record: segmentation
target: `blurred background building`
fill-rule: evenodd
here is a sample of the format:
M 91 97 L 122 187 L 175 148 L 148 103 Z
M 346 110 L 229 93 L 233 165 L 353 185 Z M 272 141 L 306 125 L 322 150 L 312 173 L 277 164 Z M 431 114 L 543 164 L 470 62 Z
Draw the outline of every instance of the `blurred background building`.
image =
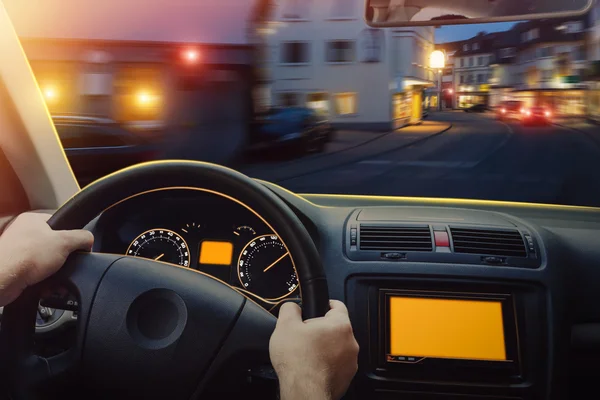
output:
M 109 118 L 132 128 L 164 130 L 170 136 L 171 156 L 220 162 L 226 162 L 243 148 L 255 106 L 254 88 L 267 79 L 257 67 L 261 59 L 259 48 L 269 10 L 268 3 L 261 0 L 177 1 L 168 4 L 160 0 L 84 2 L 73 0 L 62 0 L 58 2 L 37 2 L 35 8 L 17 0 L 4 0 L 5 5 L 11 17 L 45 98 L 50 114 L 91 115 Z
M 498 33 L 490 33 L 480 32 L 477 36 L 462 42 L 459 48 L 454 55 L 454 80 L 457 88 L 455 96 L 456 98 L 456 103 L 459 108 L 465 108 L 470 107 L 476 104 L 488 104 L 490 92 L 489 82 L 491 78 L 492 72 L 491 66 L 493 62 L 494 43 L 498 36 Z
M 590 87 L 590 74 L 591 58 L 596 57 L 600 60 L 600 45 L 589 45 L 590 37 L 597 42 L 600 36 L 595 27 L 595 23 L 598 5 L 592 13 L 572 18 L 534 20 L 515 24 L 509 31 L 487 34 L 483 32 L 467 40 L 436 45 L 437 48 L 448 50 L 458 47 L 453 53 L 453 80 L 455 108 L 466 108 L 476 104 L 484 104 L 492 108 L 506 100 L 521 100 L 528 106 L 538 105 L 551 107 L 560 116 L 585 116 L 587 112 L 586 105 L 586 93 Z M 589 55 L 592 49 L 595 55 Z
M 433 85 L 434 77 L 428 66 L 429 55 L 434 48 L 434 29 L 429 27 L 410 29 L 371 29 L 364 23 L 364 0 L 338 0 L 324 1 L 282 0 L 277 3 L 269 43 L 272 74 L 272 102 L 278 106 L 309 106 L 326 116 L 336 127 L 358 129 L 383 130 L 418 122 L 422 119 L 423 93 L 425 88 Z
M 587 114 L 590 119 L 600 122 L 600 2 L 596 0 L 589 19 L 590 27 L 588 35 L 588 42 L 587 49 L 589 64 L 587 71 L 586 78 L 588 86 L 588 95 L 586 100 L 587 108 Z

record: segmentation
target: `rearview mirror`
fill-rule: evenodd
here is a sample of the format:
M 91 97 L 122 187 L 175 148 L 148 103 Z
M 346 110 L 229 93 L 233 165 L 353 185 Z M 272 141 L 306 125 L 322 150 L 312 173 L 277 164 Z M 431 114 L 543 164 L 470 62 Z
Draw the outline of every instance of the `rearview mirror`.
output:
M 592 6 L 593 0 L 366 0 L 365 19 L 368 25 L 375 27 L 428 26 L 515 21 L 548 18 L 577 16 L 586 13 Z

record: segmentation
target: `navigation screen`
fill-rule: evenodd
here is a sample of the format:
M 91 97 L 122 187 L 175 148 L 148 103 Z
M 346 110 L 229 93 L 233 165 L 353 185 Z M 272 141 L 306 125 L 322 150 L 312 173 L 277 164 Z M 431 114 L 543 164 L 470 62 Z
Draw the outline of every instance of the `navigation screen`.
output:
M 416 358 L 440 358 L 503 361 L 507 360 L 506 353 L 501 301 L 492 301 L 391 296 L 389 300 L 388 314 L 389 318 L 389 355 Z

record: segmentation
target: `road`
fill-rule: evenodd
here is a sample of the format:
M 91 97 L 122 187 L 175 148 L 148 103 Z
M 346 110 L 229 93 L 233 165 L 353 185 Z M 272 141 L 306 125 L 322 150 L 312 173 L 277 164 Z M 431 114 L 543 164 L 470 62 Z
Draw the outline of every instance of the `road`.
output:
M 600 206 L 600 132 L 595 139 L 593 130 L 586 132 L 557 125 L 538 127 L 523 127 L 516 123 L 506 123 L 495 121 L 492 115 L 469 114 L 457 112 L 442 112 L 430 115 L 431 120 L 452 123 L 451 129 L 415 144 L 369 154 L 352 162 L 343 159 L 343 153 L 328 155 L 331 166 L 314 172 L 273 180 L 278 184 L 297 193 L 363 194 L 428 197 L 466 198 L 574 205 Z M 269 163 L 253 167 L 253 172 L 260 177 L 260 168 L 270 171 L 290 168 L 291 162 Z M 314 162 L 310 156 L 293 162 L 294 166 Z M 336 166 L 336 157 L 341 160 Z

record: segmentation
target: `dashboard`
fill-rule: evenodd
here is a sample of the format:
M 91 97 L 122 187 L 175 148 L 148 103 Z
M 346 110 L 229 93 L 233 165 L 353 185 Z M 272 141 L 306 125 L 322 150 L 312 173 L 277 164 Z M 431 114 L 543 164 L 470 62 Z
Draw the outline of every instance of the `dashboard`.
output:
M 584 391 L 594 391 L 600 375 L 597 367 L 600 359 L 600 212 L 591 208 L 476 201 L 357 196 L 299 195 L 267 182 L 261 182 L 280 197 L 301 219 L 320 253 L 328 281 L 330 297 L 346 302 L 360 350 L 358 373 L 347 397 L 382 399 L 400 398 L 445 400 L 548 399 L 579 398 Z M 301 301 L 297 279 L 290 254 L 265 220 L 236 200 L 203 190 L 168 190 L 144 194 L 116 204 L 87 226 L 95 235 L 94 251 L 144 257 L 209 274 L 244 293 L 272 312 L 285 299 Z
M 99 220 L 94 230 L 95 238 L 94 251 L 147 258 L 196 270 L 218 279 L 250 296 L 268 309 L 285 299 L 298 298 L 298 281 L 291 257 L 285 246 L 263 219 L 241 203 L 215 193 L 191 190 L 170 190 L 167 195 L 163 192 L 153 192 L 127 200 L 106 211 Z

